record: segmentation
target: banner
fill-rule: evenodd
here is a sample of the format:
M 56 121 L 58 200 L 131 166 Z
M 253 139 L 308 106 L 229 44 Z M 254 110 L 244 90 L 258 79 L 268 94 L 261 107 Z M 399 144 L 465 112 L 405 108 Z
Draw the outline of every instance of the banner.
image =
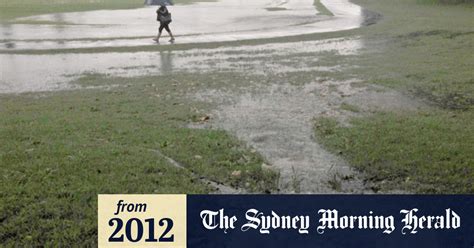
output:
M 474 247 L 474 196 L 386 195 L 215 195 L 100 195 L 98 208 L 99 247 L 186 247 L 191 248 L 208 247 L 343 247 Z

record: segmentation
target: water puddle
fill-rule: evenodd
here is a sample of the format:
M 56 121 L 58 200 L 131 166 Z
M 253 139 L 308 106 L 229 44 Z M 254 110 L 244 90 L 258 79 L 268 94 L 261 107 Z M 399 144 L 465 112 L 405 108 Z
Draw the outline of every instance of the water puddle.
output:
M 80 54 L 28 55 L 0 54 L 0 93 L 14 93 L 63 90 L 78 87 L 69 83 L 85 74 L 93 74 L 112 75 L 116 77 L 152 76 L 178 72 L 220 72 L 227 71 L 246 72 L 256 74 L 260 73 L 279 72 L 314 71 L 336 71 L 341 69 L 341 65 L 331 66 L 322 66 L 317 64 L 318 54 L 331 53 L 342 55 L 356 54 L 362 46 L 359 36 L 352 38 L 346 38 L 290 43 L 277 43 L 251 46 L 225 47 L 213 49 L 194 49 L 183 51 L 144 52 L 128 53 L 102 53 Z
M 312 0 L 255 0 L 251 1 L 229 0 L 221 0 L 217 2 L 206 2 L 188 5 L 170 7 L 174 18 L 172 28 L 177 36 L 177 43 L 182 44 L 233 41 L 291 36 L 306 34 L 329 32 L 359 28 L 364 22 L 363 12 L 359 6 L 351 3 L 347 0 L 321 0 L 327 9 L 332 12 L 334 16 L 318 15 Z M 38 24 L 0 24 L 0 50 L 33 50 L 108 47 L 122 47 L 155 45 L 151 39 L 156 34 L 157 26 L 154 7 L 146 7 L 141 9 L 123 10 L 105 10 L 84 12 L 55 14 L 36 16 L 18 19 L 18 21 L 25 23 L 49 23 L 48 25 Z M 280 11 L 272 11 L 276 8 Z
M 209 102 L 214 106 L 218 106 L 212 114 L 211 122 L 201 125 L 194 125 L 193 128 L 214 128 L 226 130 L 256 149 L 276 169 L 280 172 L 279 193 L 373 193 L 369 185 L 365 185 L 359 173 L 355 171 L 340 157 L 329 152 L 319 145 L 314 137 L 313 120 L 318 117 L 333 117 L 344 123 L 348 118 L 360 115 L 341 108 L 341 104 L 346 103 L 354 104 L 364 110 L 416 110 L 426 106 L 392 90 L 360 86 L 357 80 L 335 81 L 317 79 L 300 86 L 287 83 L 246 89 L 239 93 L 234 90 L 202 90 L 195 93 L 190 93 L 190 97 L 200 101 Z
M 340 103 L 351 98 L 354 104 L 369 99 L 375 103 L 385 98 L 375 92 L 368 98 L 367 89 L 353 86 L 354 80 L 340 81 L 326 81 L 313 78 L 303 85 L 296 85 L 291 82 L 255 84 L 239 93 L 223 86 L 220 90 L 192 88 L 189 97 L 196 100 L 209 102 L 218 107 L 213 114 L 213 119 L 209 124 L 214 128 L 225 129 L 257 149 L 281 174 L 280 189 L 282 193 L 318 193 L 347 192 L 364 193 L 368 192 L 359 177 L 345 161 L 322 148 L 313 138 L 312 118 L 320 116 L 332 116 L 343 120 L 350 115 L 340 110 Z M 185 72 L 205 73 L 220 72 L 234 72 L 265 75 L 274 75 L 297 72 L 342 72 L 347 65 L 323 61 L 328 56 L 347 56 L 358 54 L 363 45 L 360 36 L 334 39 L 203 49 L 193 49 L 182 51 L 111 53 L 25 55 L 17 54 L 0 54 L 0 93 L 15 93 L 53 91 L 84 87 L 70 83 L 87 74 L 111 75 L 115 77 L 153 76 Z M 173 28 L 178 36 L 178 43 L 200 43 L 269 38 L 336 31 L 358 28 L 364 23 L 364 16 L 360 7 L 345 0 L 321 0 L 326 7 L 334 16 L 317 15 L 312 0 L 222 0 L 217 2 L 172 7 L 174 19 Z M 41 25 L 13 24 L 0 26 L 0 50 L 30 50 L 153 45 L 151 39 L 156 29 L 154 8 L 142 8 L 133 10 L 110 10 L 47 15 L 24 18 L 19 21 L 28 22 L 50 22 L 67 23 L 72 25 Z M 401 99 L 394 95 L 393 99 Z
M 329 113 L 336 114 L 331 106 L 335 99 L 319 95 L 324 86 L 317 81 L 303 86 L 296 86 L 288 84 L 282 85 L 273 85 L 267 88 L 245 93 L 238 95 L 224 90 L 202 91 L 194 95 L 195 99 L 202 101 L 209 101 L 216 106 L 221 106 L 212 114 L 214 121 L 210 124 L 215 128 L 221 128 L 230 132 L 253 147 L 266 158 L 268 162 L 280 172 L 279 190 L 283 193 L 324 193 L 337 192 L 328 184 L 332 180 L 337 180 L 341 177 L 352 178 L 349 187 L 345 187 L 344 191 L 351 192 L 363 192 L 364 188 L 362 183 L 354 178 L 355 174 L 349 166 L 341 159 L 326 151 L 312 139 L 313 130 L 312 119 L 316 116 Z M 346 84 L 351 82 L 340 82 Z

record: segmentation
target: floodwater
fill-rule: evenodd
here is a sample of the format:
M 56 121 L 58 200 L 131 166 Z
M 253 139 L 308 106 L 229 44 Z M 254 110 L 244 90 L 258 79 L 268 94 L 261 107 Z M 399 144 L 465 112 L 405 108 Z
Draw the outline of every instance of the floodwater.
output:
M 45 23 L 50 21 L 69 25 L 53 25 L 7 24 L 0 25 L 0 94 L 53 91 L 82 88 L 71 83 L 82 76 L 93 73 L 118 77 L 148 76 L 190 72 L 210 73 L 215 72 L 235 72 L 248 74 L 269 75 L 290 72 L 312 73 L 343 72 L 350 64 L 323 61 L 328 56 L 349 56 L 358 54 L 365 47 L 361 38 L 356 36 L 333 39 L 240 46 L 224 46 L 217 48 L 161 51 L 156 52 L 90 53 L 68 53 L 35 55 L 27 54 L 1 53 L 5 51 L 34 50 L 155 45 L 151 39 L 156 31 L 155 8 L 142 8 L 130 10 L 109 10 L 45 15 L 23 18 L 18 21 Z M 184 90 L 183 97 L 212 103 L 215 108 L 211 120 L 203 127 L 224 129 L 255 148 L 281 174 L 279 187 L 281 193 L 318 193 L 343 192 L 369 193 L 356 172 L 341 158 L 326 151 L 313 139 L 313 117 L 328 116 L 344 119 L 352 115 L 339 109 L 342 102 L 348 102 L 370 111 L 372 107 L 403 108 L 416 105 L 394 92 L 388 94 L 352 86 L 357 79 L 342 81 L 322 81 L 316 78 L 310 78 L 301 85 L 294 85 L 290 82 L 243 82 L 243 89 L 206 89 L 190 87 Z M 171 7 L 174 19 L 172 28 L 177 36 L 177 43 L 199 43 L 247 40 L 329 32 L 359 28 L 364 22 L 364 15 L 360 7 L 345 0 L 325 0 L 321 1 L 334 16 L 318 15 L 312 0 L 219 0 L 221 1 Z M 330 186 L 328 181 L 336 181 L 341 184 L 339 189 Z
M 313 140 L 312 135 L 313 131 L 312 118 L 326 114 L 336 115 L 336 103 L 341 99 L 336 95 L 325 95 L 328 85 L 315 80 L 301 86 L 297 86 L 288 84 L 278 85 L 257 89 L 239 94 L 224 90 L 204 90 L 194 94 L 197 100 L 210 102 L 219 107 L 212 113 L 214 121 L 208 124 L 208 128 L 222 128 L 229 131 L 237 137 L 258 150 L 274 168 L 278 170 L 280 174 L 279 187 L 280 193 L 333 193 L 339 191 L 357 193 L 365 193 L 363 183 L 355 177 L 356 174 L 344 160 L 328 152 Z M 338 180 L 346 184 L 338 190 L 331 188 L 329 182 L 333 180 Z M 352 82 L 331 82 L 331 85 L 347 85 Z M 352 178 L 344 181 L 339 178 Z
M 356 54 L 362 46 L 361 41 L 358 37 L 314 41 L 309 41 L 293 43 L 278 43 L 250 46 L 226 47 L 210 49 L 194 49 L 182 51 L 143 52 L 127 53 L 56 54 L 46 55 L 0 54 L 0 93 L 15 93 L 49 91 L 54 91 L 75 88 L 70 82 L 86 74 L 95 74 L 112 75 L 116 77 L 152 76 L 176 72 L 221 72 L 226 71 L 245 72 L 253 74 L 264 73 L 269 71 L 282 72 L 326 71 L 339 70 L 338 66 L 327 67 L 309 64 L 317 62 L 318 57 L 313 55 L 329 52 L 342 55 Z M 285 59 L 275 60 L 276 55 Z
M 170 7 L 174 20 L 171 26 L 177 38 L 176 43 L 182 44 L 233 41 L 255 39 L 270 38 L 337 31 L 357 28 L 361 26 L 364 18 L 360 7 L 345 0 L 321 0 L 327 9 L 332 12 L 335 16 L 320 15 L 313 4 L 313 0 L 254 0 L 250 1 L 232 0 L 221 0 L 217 2 L 204 2 L 196 4 Z M 154 6 L 128 10 L 105 10 L 84 12 L 52 14 L 23 18 L 16 20 L 25 23 L 43 23 L 42 25 L 24 24 L 6 24 L 0 25 L 0 50 L 25 50 L 64 49 L 102 47 L 121 47 L 155 45 L 151 38 L 156 35 L 157 25 Z M 162 43 L 167 43 L 165 36 Z M 50 25 L 56 22 L 60 25 Z
M 425 108 L 426 106 L 393 90 L 372 86 L 360 86 L 357 80 L 330 81 L 310 78 L 305 85 L 277 84 L 253 87 L 237 93 L 233 90 L 224 89 L 212 90 L 206 89 L 190 94 L 196 100 L 212 103 L 216 108 L 211 114 L 211 122 L 192 127 L 222 129 L 226 130 L 256 149 L 280 173 L 279 188 L 279 193 L 375 193 L 363 181 L 359 173 L 340 157 L 325 150 L 313 136 L 313 119 L 320 117 L 332 117 L 344 123 L 350 118 L 361 115 L 340 108 L 342 103 L 352 104 L 364 111 L 414 111 Z

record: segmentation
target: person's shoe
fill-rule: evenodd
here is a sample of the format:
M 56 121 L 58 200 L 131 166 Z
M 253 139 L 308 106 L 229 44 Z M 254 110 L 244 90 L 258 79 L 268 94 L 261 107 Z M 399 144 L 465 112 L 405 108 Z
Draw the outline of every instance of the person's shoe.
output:
M 155 38 L 153 38 L 154 41 L 159 44 L 159 39 Z
M 172 38 L 168 41 L 171 43 L 173 43 L 175 40 L 175 38 Z

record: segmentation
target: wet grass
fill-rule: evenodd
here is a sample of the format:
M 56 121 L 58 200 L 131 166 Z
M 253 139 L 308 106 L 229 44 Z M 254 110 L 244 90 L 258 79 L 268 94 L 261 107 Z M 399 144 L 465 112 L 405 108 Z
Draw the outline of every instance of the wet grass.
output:
M 429 4 L 425 1 L 410 0 L 388 1 L 356 0 L 355 2 L 372 10 L 383 14 L 383 20 L 377 24 L 350 32 L 362 36 L 366 47 L 360 55 L 352 57 L 350 64 L 358 65 L 345 73 L 362 79 L 364 83 L 377 84 L 396 89 L 435 106 L 433 112 L 380 113 L 365 118 L 355 119 L 350 127 L 341 127 L 335 120 L 322 118 L 317 121 L 315 131 L 319 140 L 334 152 L 343 154 L 351 164 L 368 175 L 367 180 L 375 185 L 375 190 L 389 190 L 398 189 L 420 193 L 474 193 L 474 163 L 473 155 L 474 134 L 472 124 L 474 117 L 474 69 L 473 25 L 465 25 L 473 22 L 472 15 L 474 7 L 468 4 L 456 5 Z
M 357 106 L 350 104 L 346 103 L 342 103 L 340 107 L 343 110 L 352 112 L 357 113 L 361 112 L 360 108 L 357 107 Z
M 64 0 L 60 1 L 42 0 L 17 0 L 13 1 L 9 0 L 0 0 L 0 22 L 5 22 L 20 17 L 53 13 L 74 12 L 108 9 L 129 9 L 142 7 L 144 2 L 143 0 Z M 208 2 L 214 0 L 175 0 L 175 4 L 191 4 L 197 2 Z
M 117 85 L 107 90 L 80 90 L 65 92 L 37 94 L 7 95 L 0 96 L 1 107 L 0 112 L 0 168 L 2 176 L 0 198 L 0 243 L 7 246 L 50 246 L 77 244 L 94 247 L 97 237 L 96 222 L 97 194 L 131 193 L 136 194 L 175 193 L 208 193 L 214 190 L 199 180 L 201 177 L 252 192 L 269 192 L 276 189 L 277 173 L 262 169 L 263 158 L 223 131 L 186 128 L 192 121 L 200 121 L 205 114 L 206 105 L 180 99 L 179 94 L 188 86 L 197 81 L 208 81 L 208 75 L 183 75 L 171 78 L 166 76 L 128 79 L 122 78 L 105 79 L 97 75 L 88 75 L 75 83 L 89 85 Z M 160 153 L 184 165 L 186 170 L 174 168 Z
M 320 0 L 314 0 L 314 5 L 317 10 L 319 15 L 323 15 L 332 16 L 335 15 L 330 11 L 322 4 Z
M 474 129 L 466 127 L 472 126 L 473 114 L 469 112 L 457 113 L 434 112 L 434 113 L 403 114 L 387 113 L 380 113 L 369 118 L 353 119 L 351 127 L 340 127 L 336 120 L 328 118 L 321 118 L 316 121 L 315 131 L 319 140 L 333 151 L 343 155 L 358 169 L 364 172 L 367 176 L 367 181 L 374 185 L 375 191 L 402 190 L 418 193 L 474 193 L 474 155 L 473 151 L 474 137 Z
M 63 21 L 55 21 L 31 20 L 22 20 L 20 21 L 15 21 L 15 24 L 34 25 L 53 25 L 58 26 L 75 25 L 82 25 L 80 24 L 76 24 Z
M 196 83 L 203 87 L 224 82 L 233 76 L 226 74 L 187 75 L 175 74 L 175 82 L 166 76 L 131 79 L 105 79 L 98 75 L 89 75 L 75 83 L 84 86 L 110 86 L 107 90 L 81 90 L 70 92 L 0 96 L 0 159 L 2 174 L 0 200 L 0 242 L 7 246 L 16 241 L 25 246 L 80 243 L 93 246 L 96 238 L 96 193 L 208 193 L 211 189 L 195 178 L 190 172 L 237 187 L 243 187 L 251 191 L 264 192 L 274 189 L 275 175 L 261 171 L 262 158 L 222 131 L 188 129 L 185 124 L 200 120 L 205 113 L 206 106 L 184 100 L 176 95 Z M 354 56 L 323 58 L 324 63 L 358 65 L 335 73 L 311 72 L 288 73 L 276 78 L 293 83 L 305 83 L 320 77 L 360 78 L 366 83 L 373 83 L 395 88 L 426 100 L 439 107 L 436 111 L 425 113 L 380 113 L 365 119 L 355 119 L 350 127 L 341 127 L 333 119 L 319 119 L 315 130 L 318 140 L 337 153 L 341 152 L 352 164 L 369 175 L 368 180 L 374 183 L 376 190 L 402 189 L 423 193 L 473 193 L 473 134 L 472 130 L 473 68 L 472 24 L 472 8 L 465 5 L 453 6 L 421 4 L 414 0 L 355 0 L 360 4 L 385 15 L 379 24 L 352 31 L 253 41 L 158 47 L 110 48 L 67 50 L 67 52 L 124 52 L 169 50 L 262 44 L 268 42 L 292 42 L 348 36 L 362 36 L 365 47 L 362 54 Z M 157 150 L 183 164 L 188 170 L 177 170 L 152 150 Z M 20 16 L 29 15 L 25 8 L 12 15 Z M 39 51 L 38 53 L 63 53 L 59 51 Z M 233 171 L 242 171 L 239 177 L 232 176 Z M 351 106 L 340 106 L 344 109 L 356 109 Z
M 365 65 L 359 73 L 363 73 L 371 77 L 366 77 L 369 82 L 409 91 L 414 95 L 427 99 L 444 109 L 468 109 L 472 107 L 474 102 L 474 73 L 472 69 L 474 65 L 474 57 L 469 55 L 474 49 L 469 43 L 474 39 L 474 33 L 450 38 L 441 34 L 429 36 L 423 34 L 418 37 L 419 33 L 410 32 L 406 35 L 393 37 L 389 42 L 393 44 L 382 53 L 375 53 L 363 58 L 361 65 Z M 385 61 L 377 66 L 374 61 Z
M 142 7 L 144 1 L 140 0 L 101 0 L 97 1 L 85 0 L 71 0 L 61 1 L 39 0 L 20 0 L 16 1 L 4 0 L 0 0 L 1 12 L 0 11 L 1 21 L 7 21 L 15 18 L 36 15 L 54 13 L 86 11 L 102 9 L 124 9 Z
M 428 4 L 473 4 L 474 2 L 473 0 L 418 0 L 419 3 Z
M 268 8 L 264 8 L 268 11 L 284 11 L 288 9 L 281 7 L 270 7 Z
M 474 24 L 472 17 L 473 5 L 435 5 L 419 4 L 414 0 L 406 0 L 395 3 L 388 1 L 376 1 L 358 0 L 357 2 L 383 14 L 385 19 L 378 24 L 362 30 L 367 43 L 372 48 L 353 62 L 360 65 L 356 73 L 363 76 L 368 82 L 409 91 L 413 94 L 431 101 L 444 109 L 470 109 L 474 101 L 474 70 L 474 56 L 470 56 L 474 51 L 472 43 L 474 36 L 473 25 L 464 25 L 468 23 Z

